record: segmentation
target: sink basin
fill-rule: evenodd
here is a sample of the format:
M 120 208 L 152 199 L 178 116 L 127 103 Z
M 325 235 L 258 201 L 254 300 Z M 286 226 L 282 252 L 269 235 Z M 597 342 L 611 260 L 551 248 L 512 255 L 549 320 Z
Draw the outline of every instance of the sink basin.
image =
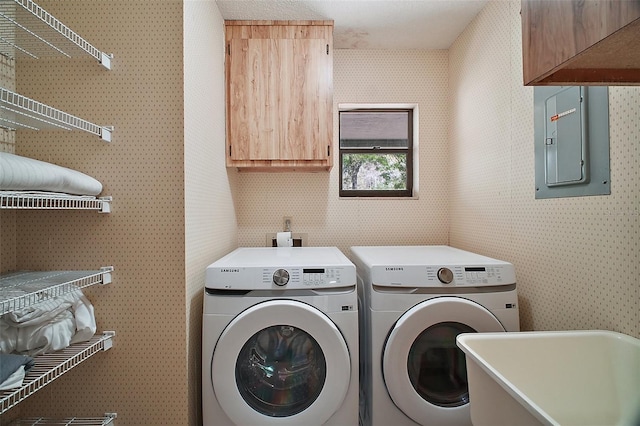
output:
M 594 330 L 590 331 L 560 331 L 460 334 L 457 338 L 457 345 L 465 353 L 468 379 L 471 417 L 474 426 L 519 425 L 640 425 L 640 340 L 621 333 Z

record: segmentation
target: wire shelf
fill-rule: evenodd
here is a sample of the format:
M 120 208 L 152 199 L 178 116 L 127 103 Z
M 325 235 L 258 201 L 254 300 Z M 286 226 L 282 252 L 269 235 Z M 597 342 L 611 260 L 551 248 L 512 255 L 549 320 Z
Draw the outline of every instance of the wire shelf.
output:
M 87 342 L 75 344 L 56 352 L 35 357 L 35 364 L 25 376 L 22 387 L 4 391 L 0 391 L 0 414 L 4 413 L 54 380 L 97 353 L 111 348 L 113 344 L 112 339 L 115 334 L 113 331 L 106 331 L 101 335 L 96 335 Z
M 11 91 L 4 88 L 0 88 L 0 126 L 13 130 L 25 129 L 34 130 L 48 129 L 81 130 L 100 137 L 104 141 L 111 142 L 111 136 L 112 128 L 98 125 L 72 115 Z
M 37 418 L 34 417 L 17 420 L 9 424 L 9 426 L 70 426 L 74 425 L 83 426 L 102 426 L 113 425 L 115 424 L 114 420 L 118 415 L 115 413 L 106 413 L 104 417 L 80 418 L 76 417 L 63 419 Z
M 94 58 L 107 69 L 111 69 L 111 61 L 113 55 L 104 53 L 95 47 L 31 0 L 0 0 L 0 54 L 13 58 L 21 57 L 37 59 L 41 57 L 61 56 L 66 57 L 75 57 L 88 55 Z
M 61 296 L 75 290 L 98 284 L 104 285 L 112 282 L 111 274 L 114 269 L 111 265 L 98 270 L 76 271 L 24 271 L 11 273 L 0 276 L 0 316 L 52 298 Z
M 102 213 L 111 213 L 111 207 L 112 197 L 108 196 L 98 198 L 90 196 L 77 196 L 66 194 L 57 193 L 37 192 L 5 191 L 0 191 L 0 209 L 45 209 L 50 210 L 54 209 L 87 210 L 96 210 Z

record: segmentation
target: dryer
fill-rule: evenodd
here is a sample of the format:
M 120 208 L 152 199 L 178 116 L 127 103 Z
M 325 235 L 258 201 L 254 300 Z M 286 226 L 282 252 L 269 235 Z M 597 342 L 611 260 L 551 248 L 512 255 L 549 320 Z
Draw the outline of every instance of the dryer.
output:
M 335 247 L 283 247 L 279 248 L 239 248 L 210 265 L 206 270 L 203 313 L 202 376 L 202 405 L 204 426 L 244 425 L 356 425 L 358 421 L 358 317 L 355 266 Z
M 361 303 L 361 360 L 362 424 L 375 426 L 428 425 L 471 425 L 465 357 L 456 345 L 456 336 L 461 333 L 519 331 L 519 317 L 514 266 L 509 263 L 446 246 L 411 246 L 365 247 L 351 247 L 352 258 L 357 270 Z

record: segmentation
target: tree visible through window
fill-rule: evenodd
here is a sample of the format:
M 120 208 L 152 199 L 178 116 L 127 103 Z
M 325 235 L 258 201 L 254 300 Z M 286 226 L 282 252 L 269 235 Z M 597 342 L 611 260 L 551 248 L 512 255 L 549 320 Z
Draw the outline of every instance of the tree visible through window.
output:
M 340 149 L 340 196 L 412 196 L 412 109 L 375 109 L 373 110 L 352 110 L 339 112 Z

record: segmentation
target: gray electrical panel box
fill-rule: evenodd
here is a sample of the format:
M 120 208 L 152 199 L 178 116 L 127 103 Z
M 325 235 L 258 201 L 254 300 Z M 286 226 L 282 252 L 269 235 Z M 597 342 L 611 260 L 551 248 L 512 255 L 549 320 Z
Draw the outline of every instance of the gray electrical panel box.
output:
M 536 198 L 551 198 L 610 194 L 609 133 L 608 88 L 596 86 L 551 86 L 534 88 L 534 122 Z

